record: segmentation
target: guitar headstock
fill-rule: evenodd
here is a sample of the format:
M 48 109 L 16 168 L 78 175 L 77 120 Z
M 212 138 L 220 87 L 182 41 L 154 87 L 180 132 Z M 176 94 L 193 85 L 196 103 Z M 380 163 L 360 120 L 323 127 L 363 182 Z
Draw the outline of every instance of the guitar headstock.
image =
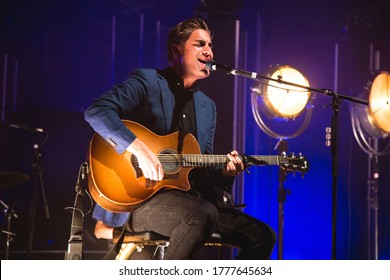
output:
M 279 158 L 279 165 L 283 170 L 288 171 L 297 171 L 302 173 L 306 173 L 308 170 L 309 164 L 306 158 L 300 153 L 296 157 L 292 152 L 292 154 L 288 156 L 285 154 L 280 155 Z

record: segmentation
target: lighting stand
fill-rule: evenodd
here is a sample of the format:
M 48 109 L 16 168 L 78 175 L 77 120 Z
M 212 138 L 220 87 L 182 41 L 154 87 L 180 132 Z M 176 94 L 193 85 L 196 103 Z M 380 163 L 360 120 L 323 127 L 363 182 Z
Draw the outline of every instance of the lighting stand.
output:
M 285 204 L 287 194 L 290 194 L 290 190 L 284 189 L 284 184 L 286 180 L 286 172 L 281 168 L 279 168 L 279 174 L 278 179 L 279 183 L 278 194 L 278 259 L 281 260 L 283 259 L 283 251 L 284 229 L 284 202 Z M 288 144 L 282 137 L 278 142 L 276 147 L 279 155 L 286 155 L 288 148 Z
M 337 180 L 338 158 L 338 140 L 339 114 L 340 104 L 342 100 L 368 105 L 368 101 L 358 98 L 334 92 L 328 89 L 318 89 L 311 87 L 289 82 L 283 80 L 283 77 L 279 76 L 277 80 L 270 77 L 257 74 L 258 73 L 244 70 L 233 69 L 225 65 L 215 65 L 215 69 L 210 69 L 213 70 L 220 69 L 227 74 L 230 74 L 247 78 L 261 82 L 264 80 L 268 80 L 283 84 L 289 85 L 303 89 L 306 89 L 307 91 L 320 93 L 324 95 L 332 97 L 332 103 L 325 108 L 331 106 L 333 110 L 332 117 L 332 139 L 331 143 L 332 165 L 332 193 L 333 191 L 332 200 L 332 259 L 336 259 L 336 244 L 337 222 L 336 224 L 337 216 Z
M 379 234 L 378 225 L 378 188 L 379 170 L 378 155 L 371 153 L 368 156 L 368 193 L 368 218 L 367 216 L 368 222 L 368 259 L 373 259 L 378 260 L 378 232 Z M 374 142 L 374 146 L 377 151 L 378 148 L 378 139 L 372 139 Z

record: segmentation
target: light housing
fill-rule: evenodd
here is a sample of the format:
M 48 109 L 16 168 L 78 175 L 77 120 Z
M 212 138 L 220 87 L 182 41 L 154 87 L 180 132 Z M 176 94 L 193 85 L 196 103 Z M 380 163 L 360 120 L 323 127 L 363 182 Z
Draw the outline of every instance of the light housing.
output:
M 386 144 L 383 140 L 380 146 L 378 140 L 380 139 L 385 140 L 388 136 L 390 132 L 390 81 L 390 74 L 387 72 L 382 72 L 376 76 L 371 85 L 366 88 L 364 95 L 368 97 L 369 102 L 368 106 L 356 103 L 351 103 L 351 118 L 353 133 L 356 140 L 361 149 L 368 154 L 383 156 L 390 153 L 390 142 Z

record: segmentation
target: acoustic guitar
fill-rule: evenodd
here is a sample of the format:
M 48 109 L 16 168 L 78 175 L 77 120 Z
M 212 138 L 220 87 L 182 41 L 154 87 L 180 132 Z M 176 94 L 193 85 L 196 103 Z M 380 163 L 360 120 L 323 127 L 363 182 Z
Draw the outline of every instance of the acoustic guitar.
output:
M 229 160 L 226 155 L 218 155 L 200 154 L 200 149 L 197 141 L 193 135 L 177 132 L 164 136 L 160 136 L 152 132 L 140 124 L 130 121 L 122 120 L 126 127 L 130 130 L 154 152 L 162 164 L 164 173 L 163 180 L 158 182 L 146 179 L 138 165 L 137 158 L 128 151 L 120 154 L 104 139 L 96 132 L 90 142 L 88 159 L 90 168 L 88 184 L 90 192 L 95 202 L 107 210 L 122 213 L 131 211 L 151 197 L 162 188 L 170 188 L 186 191 L 190 189 L 188 174 L 191 169 L 225 165 Z M 246 167 L 256 165 L 260 166 L 267 165 L 277 165 L 286 171 L 306 172 L 308 168 L 308 161 L 302 156 L 268 155 L 264 156 L 258 155 L 239 155 Z

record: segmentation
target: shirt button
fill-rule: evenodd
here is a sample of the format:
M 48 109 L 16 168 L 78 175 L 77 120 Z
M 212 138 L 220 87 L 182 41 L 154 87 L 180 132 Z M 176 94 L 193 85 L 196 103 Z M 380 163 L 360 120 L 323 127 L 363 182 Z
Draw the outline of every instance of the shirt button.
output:
M 183 114 L 183 118 L 186 118 L 186 116 L 187 115 Z

